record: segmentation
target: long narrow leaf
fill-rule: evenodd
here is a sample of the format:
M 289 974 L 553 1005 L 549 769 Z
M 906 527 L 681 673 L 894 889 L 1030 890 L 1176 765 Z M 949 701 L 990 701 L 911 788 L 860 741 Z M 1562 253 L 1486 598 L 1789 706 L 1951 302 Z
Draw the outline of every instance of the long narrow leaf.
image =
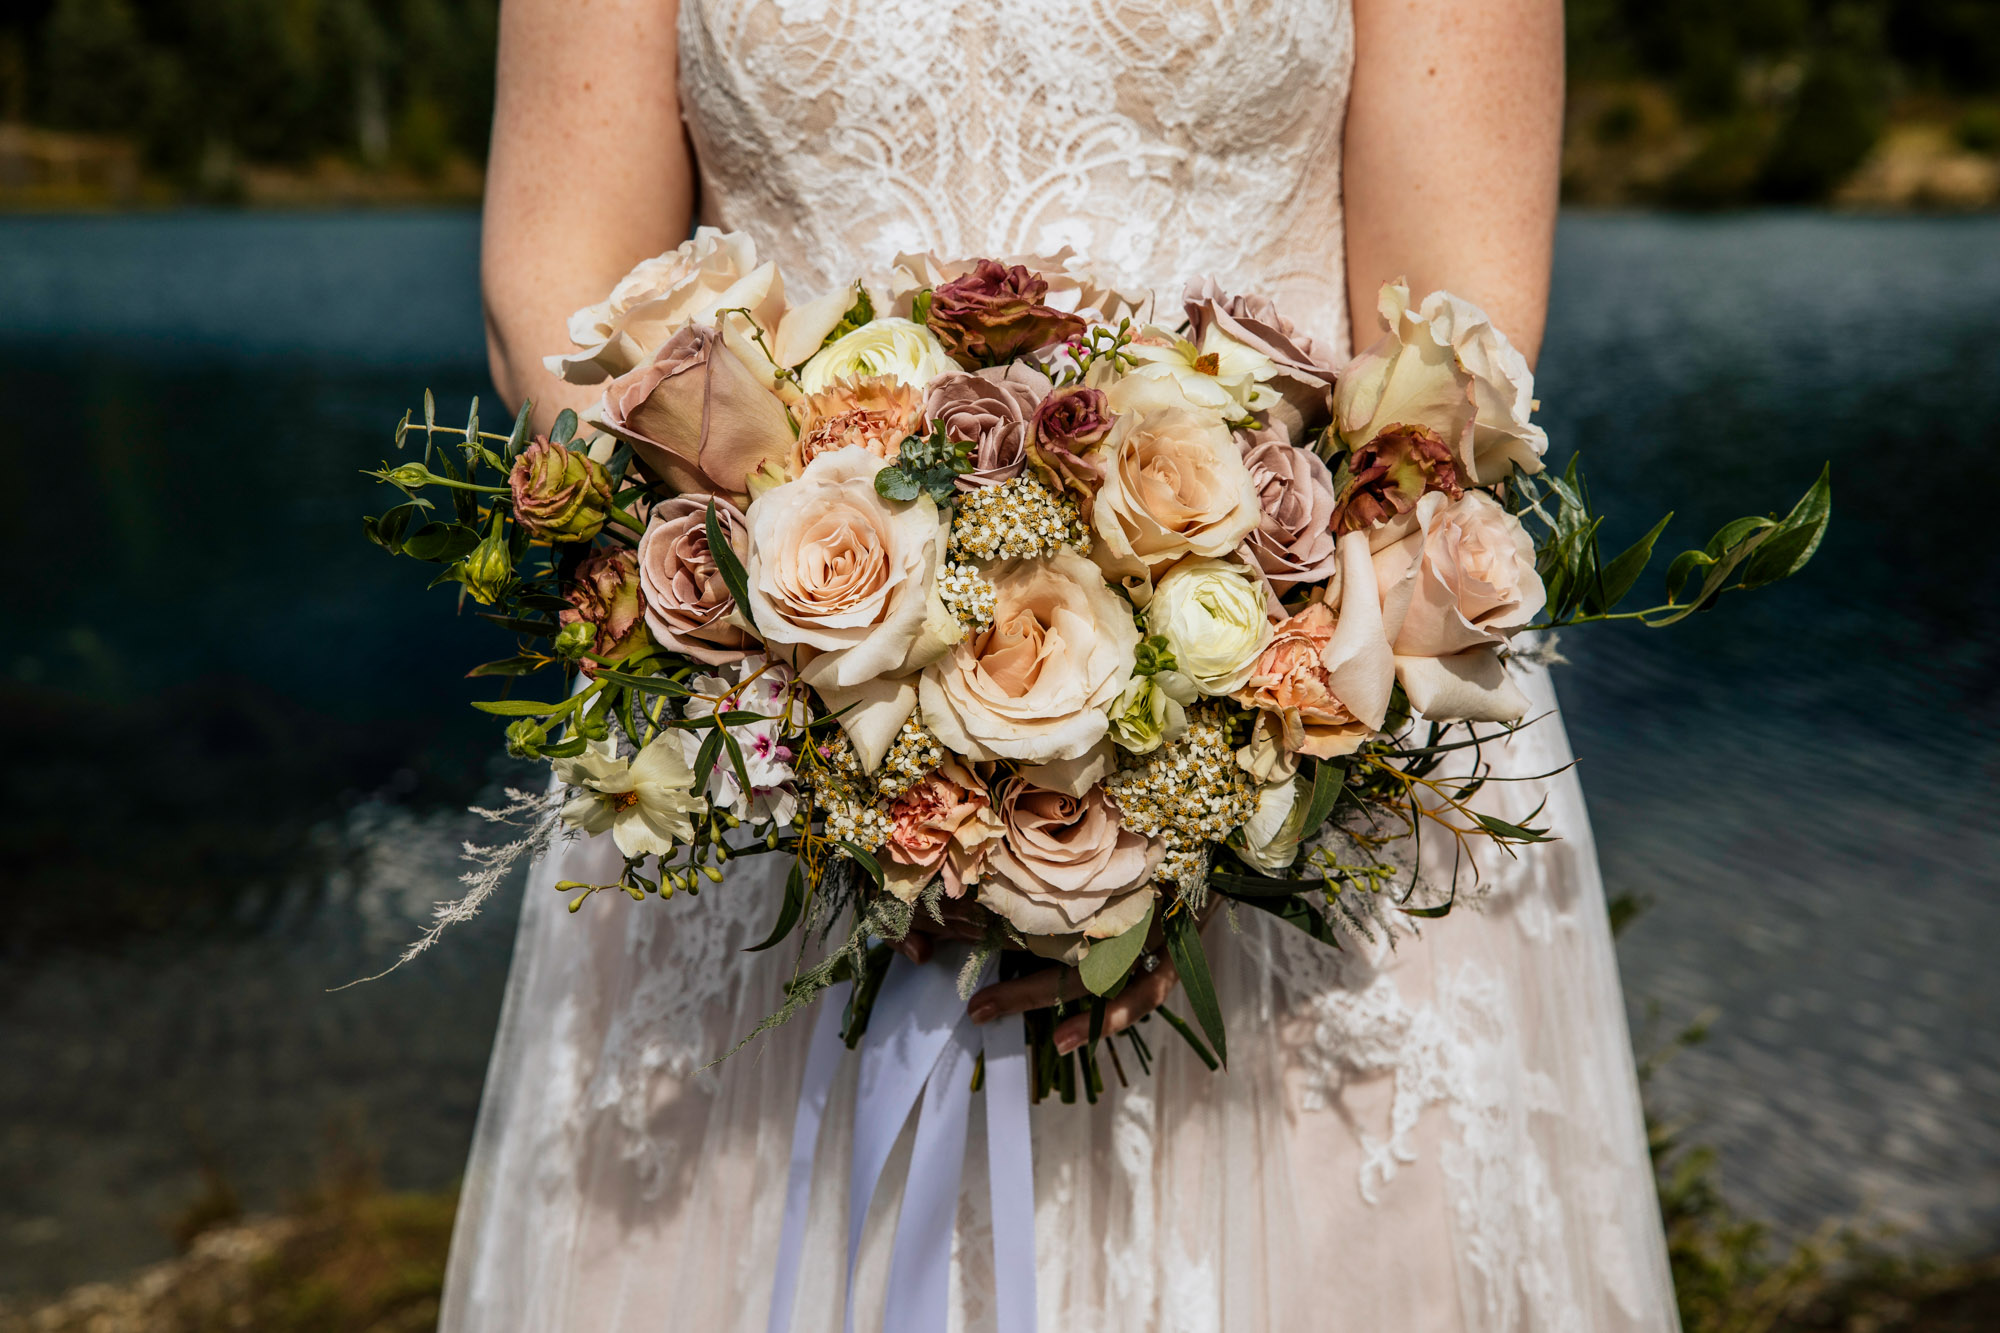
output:
M 1226 1036 L 1220 1009 L 1200 937 L 1199 927 L 1190 911 L 1182 910 L 1171 913 L 1166 919 L 1166 943 L 1196 1018 L 1223 1065 L 1227 1064 Z
M 1636 542 L 1602 568 L 1599 587 L 1593 597 L 1596 611 L 1609 612 L 1628 594 L 1650 561 L 1656 543 L 1674 516 L 1671 511 Z
M 787 880 L 778 918 L 771 932 L 763 941 L 747 948 L 745 952 L 758 952 L 772 948 L 787 936 L 802 916 L 805 903 L 804 880 L 801 863 L 795 860 Z
M 1156 1011 L 1189 1045 L 1208 1068 L 1213 1071 L 1219 1068 L 1216 1057 L 1189 1024 L 1170 1008 L 1162 1004 Z
M 706 530 L 711 554 L 741 617 L 754 628 L 747 587 L 747 576 L 735 552 L 725 539 L 715 502 L 711 499 L 706 514 Z

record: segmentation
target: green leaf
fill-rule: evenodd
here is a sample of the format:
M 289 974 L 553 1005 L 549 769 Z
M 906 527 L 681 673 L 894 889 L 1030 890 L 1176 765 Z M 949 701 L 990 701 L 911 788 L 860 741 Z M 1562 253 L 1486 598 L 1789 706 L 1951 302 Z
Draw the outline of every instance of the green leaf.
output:
M 1778 581 L 1795 573 L 1807 563 L 1816 552 L 1830 521 L 1830 464 L 1824 467 L 1818 479 L 1780 524 L 1777 533 L 1762 544 L 1744 565 L 1740 586 L 1747 589 Z
M 926 288 L 919 291 L 915 296 L 912 303 L 912 322 L 926 326 L 934 297 L 932 289 Z
M 923 490 L 918 481 L 907 472 L 897 467 L 885 467 L 876 474 L 874 484 L 878 494 L 887 499 L 898 502 L 913 502 Z
M 806 898 L 802 865 L 795 859 L 786 884 L 778 918 L 772 930 L 762 942 L 745 948 L 745 952 L 758 952 L 772 948 L 787 936 L 802 916 Z
M 754 621 L 747 589 L 747 575 L 734 550 L 725 539 L 715 501 L 711 499 L 706 512 L 706 533 L 711 554 L 740 614 L 754 628 Z
M 1546 830 L 1540 830 L 1509 823 L 1492 816 L 1475 813 L 1474 817 L 1486 830 L 1506 839 L 1530 843 L 1550 842 L 1558 840 Z
M 1221 1063 L 1227 1065 L 1226 1038 L 1220 1009 L 1200 937 L 1200 930 L 1190 910 L 1170 912 L 1165 919 L 1166 943 L 1197 1021 L 1211 1042 Z
M 696 693 L 692 689 L 663 675 L 644 676 L 600 666 L 595 678 L 644 693 L 673 695 L 683 697 L 692 697 Z
M 479 665 L 466 673 L 468 678 L 489 677 L 514 677 L 529 674 L 550 665 L 550 659 L 541 656 L 520 655 Z
M 1324 824 L 1339 799 L 1346 773 L 1345 763 L 1337 760 L 1318 760 L 1315 765 L 1309 807 L 1304 821 L 1300 826 L 1302 839 L 1308 838 Z
M 744 758 L 739 742 L 726 728 L 718 726 L 710 735 L 720 735 L 723 739 L 728 752 L 741 794 L 747 801 L 752 789 Z
M 1327 881 L 1323 878 L 1283 878 L 1258 875 L 1241 875 L 1220 871 L 1210 871 L 1209 886 L 1229 896 L 1246 900 L 1254 898 L 1280 898 L 1327 891 Z
M 1161 1005 L 1156 1010 L 1160 1017 L 1176 1030 L 1194 1050 L 1198 1056 L 1211 1071 L 1218 1069 L 1218 1062 L 1207 1046 L 1184 1019 L 1167 1006 Z
M 1155 915 L 1156 904 L 1149 904 L 1143 918 L 1134 926 L 1116 938 L 1095 942 L 1082 961 L 1079 969 L 1083 982 L 1094 995 L 1105 996 L 1114 990 L 1123 980 L 1143 950 Z
M 1300 897 L 1290 896 L 1279 898 L 1251 898 L 1247 900 L 1254 906 L 1298 928 L 1317 941 L 1337 949 L 1343 947 L 1325 916 Z
M 574 710 L 583 696 L 575 695 L 567 700 L 557 703 L 529 700 L 472 701 L 472 706 L 480 711 L 493 715 L 515 717 L 544 716 L 553 717 L 566 716 Z
M 526 446 L 530 431 L 533 407 L 532 399 L 523 402 L 504 450 L 504 459 L 510 466 Z
M 1629 593 L 1650 560 L 1655 544 L 1674 516 L 1670 511 L 1642 537 L 1602 568 L 1598 585 L 1589 599 L 1595 612 L 1609 612 Z
M 870 852 L 847 840 L 839 840 L 839 845 L 846 849 L 849 854 L 878 887 L 883 885 L 885 876 L 880 864 Z
M 692 790 L 700 792 L 706 789 L 722 747 L 722 739 L 727 733 L 719 728 L 711 730 L 703 739 L 692 768 L 693 776 Z
M 460 559 L 480 544 L 481 536 L 477 529 L 461 524 L 432 523 L 426 524 L 404 540 L 402 546 L 403 552 L 416 559 L 436 563 L 447 563 Z
M 865 288 L 856 283 L 855 289 L 856 299 L 822 341 L 822 348 L 872 321 L 875 314 L 871 298 Z
M 365 533 L 371 541 L 393 554 L 401 553 L 404 536 L 412 519 L 422 510 L 431 508 L 427 501 L 414 500 L 395 506 L 378 517 L 365 516 L 363 520 Z
M 573 410 L 565 408 L 558 415 L 552 427 L 549 438 L 552 443 L 564 447 L 570 447 L 575 439 L 579 423 L 577 415 Z
M 510 631 L 537 637 L 553 638 L 560 631 L 560 625 L 554 621 L 525 618 L 490 612 L 478 612 L 479 617 Z

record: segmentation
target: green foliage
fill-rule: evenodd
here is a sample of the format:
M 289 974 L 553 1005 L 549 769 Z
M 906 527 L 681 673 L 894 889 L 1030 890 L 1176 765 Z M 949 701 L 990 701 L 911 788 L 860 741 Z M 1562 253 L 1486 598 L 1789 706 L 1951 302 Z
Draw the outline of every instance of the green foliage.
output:
M 940 427 L 927 437 L 913 436 L 903 442 L 898 460 L 876 474 L 875 488 L 884 498 L 901 502 L 913 501 L 921 494 L 928 493 L 939 506 L 950 502 L 956 495 L 956 479 L 971 469 L 970 443 L 951 440 Z

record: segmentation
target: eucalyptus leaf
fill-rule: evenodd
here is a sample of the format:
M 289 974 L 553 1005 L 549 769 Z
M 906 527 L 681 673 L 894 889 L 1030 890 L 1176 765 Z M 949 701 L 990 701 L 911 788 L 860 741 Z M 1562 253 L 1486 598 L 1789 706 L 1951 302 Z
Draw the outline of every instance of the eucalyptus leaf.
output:
M 577 414 L 571 409 L 565 408 L 558 415 L 551 429 L 549 439 L 553 444 L 563 447 L 570 447 L 575 440 L 579 424 Z
M 889 500 L 900 502 L 914 501 L 923 489 L 915 478 L 899 468 L 890 467 L 880 470 L 876 475 L 874 484 L 878 494 Z
M 480 544 L 481 536 L 477 530 L 465 524 L 428 523 L 406 538 L 402 544 L 403 553 L 419 560 L 436 563 L 447 563 L 461 558 Z
M 527 444 L 531 427 L 533 404 L 533 400 L 525 400 L 516 418 L 504 450 L 504 459 L 509 466 L 524 450 Z
M 1094 942 L 1079 968 L 1082 980 L 1094 995 L 1105 996 L 1114 991 L 1123 981 L 1142 952 L 1154 919 L 1157 904 L 1149 904 L 1143 918 L 1134 926 L 1116 938 Z

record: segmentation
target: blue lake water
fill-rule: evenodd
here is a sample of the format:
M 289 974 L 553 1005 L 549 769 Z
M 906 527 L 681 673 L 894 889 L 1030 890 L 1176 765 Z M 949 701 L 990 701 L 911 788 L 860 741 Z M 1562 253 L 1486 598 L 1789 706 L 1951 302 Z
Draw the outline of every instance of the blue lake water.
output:
M 393 1185 L 449 1184 L 463 1162 L 511 941 L 512 899 L 395 977 L 332 995 L 326 989 L 378 967 L 452 889 L 465 802 L 512 772 L 464 701 L 462 671 L 495 653 L 493 636 L 361 539 L 357 524 L 394 419 L 430 385 L 448 416 L 486 386 L 476 284 L 476 219 L 455 215 L 183 216 L 0 220 L 0 516 L 10 633 L 0 647 L 0 721 L 7 745 L 0 837 L 9 909 L 0 923 L 0 1294 L 47 1291 L 167 1253 L 165 1220 L 196 1196 L 207 1163 L 261 1208 L 308 1184 L 332 1134 L 370 1146 Z M 1580 447 L 1615 548 L 1670 506 L 1680 512 L 1664 546 L 1699 544 L 1725 518 L 1787 506 L 1827 459 L 1835 466 L 1836 524 L 1807 576 L 1666 632 L 1606 627 L 1564 635 L 1559 680 L 1612 891 L 1651 903 L 1620 943 L 1629 1009 L 1643 1046 L 1712 1011 L 1713 1036 L 1660 1073 L 1651 1100 L 1722 1150 L 1728 1191 L 1746 1206 L 1794 1227 L 1860 1211 L 1946 1245 L 1988 1244 L 2000 1227 L 2000 821 L 2000 558 L 1989 510 L 2000 487 L 2000 219 L 1886 220 L 1778 214 L 1693 219 L 1578 215 L 1564 219 L 1540 390 L 1558 458 Z

